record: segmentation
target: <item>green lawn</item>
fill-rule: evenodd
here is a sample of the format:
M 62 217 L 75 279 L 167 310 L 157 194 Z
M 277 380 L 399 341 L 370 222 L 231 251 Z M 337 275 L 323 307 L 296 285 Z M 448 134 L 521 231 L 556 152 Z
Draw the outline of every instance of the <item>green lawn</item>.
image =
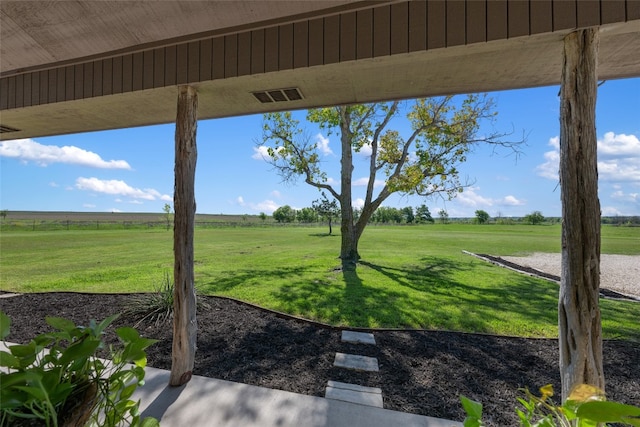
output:
M 556 336 L 558 285 L 499 268 L 464 254 L 461 250 L 496 255 L 521 255 L 533 252 L 560 252 L 560 226 L 487 226 L 450 224 L 413 227 L 369 227 L 360 242 L 361 264 L 355 273 L 341 273 L 337 257 L 341 237 L 326 235 L 326 227 L 284 227 L 197 229 L 195 247 L 196 285 L 200 293 L 229 296 L 270 308 L 332 324 L 356 327 L 398 327 L 429 328 L 526 336 Z M 172 267 L 172 233 L 160 230 L 7 232 L 1 234 L 0 289 L 24 292 L 54 291 L 131 292 L 151 290 Z M 640 340 L 640 303 L 601 300 L 604 337 Z M 640 229 L 603 227 L 603 253 L 640 254 Z

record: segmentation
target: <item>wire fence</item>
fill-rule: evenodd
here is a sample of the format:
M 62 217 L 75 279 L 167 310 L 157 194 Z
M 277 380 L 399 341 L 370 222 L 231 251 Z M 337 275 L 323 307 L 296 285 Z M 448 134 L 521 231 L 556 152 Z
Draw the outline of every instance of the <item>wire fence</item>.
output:
M 163 221 L 119 221 L 97 220 L 3 220 L 0 224 L 0 231 L 48 231 L 81 230 L 140 230 L 144 229 L 165 230 L 171 230 L 174 224 Z M 207 229 L 216 228 L 253 227 L 281 227 L 285 226 L 289 227 L 304 226 L 304 227 L 315 226 L 322 227 L 328 225 L 325 223 L 281 223 L 270 221 L 244 221 L 195 221 L 195 227 Z

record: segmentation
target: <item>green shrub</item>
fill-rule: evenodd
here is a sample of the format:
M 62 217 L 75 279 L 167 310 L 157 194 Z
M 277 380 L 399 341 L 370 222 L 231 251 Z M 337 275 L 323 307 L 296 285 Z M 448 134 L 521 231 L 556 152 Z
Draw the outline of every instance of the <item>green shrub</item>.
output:
M 127 304 L 124 313 L 138 319 L 134 326 L 137 327 L 145 321 L 151 321 L 157 326 L 168 321 L 173 318 L 174 298 L 174 283 L 169 273 L 165 273 L 163 280 L 159 285 L 154 285 L 154 291 L 146 294 L 132 295 L 130 300 Z M 197 308 L 208 308 L 207 304 L 197 300 Z
M 116 333 L 122 344 L 108 347 L 109 360 L 102 360 L 96 357 L 96 352 L 106 347 L 103 338 L 104 331 L 119 315 L 114 315 L 98 323 L 92 320 L 88 327 L 77 326 L 69 320 L 55 317 L 47 317 L 46 322 L 57 331 L 38 335 L 26 345 L 12 345 L 8 347 L 9 351 L 0 351 L 0 412 L 0 425 L 18 425 L 22 423 L 52 426 L 113 426 L 126 425 L 147 427 L 159 425 L 156 419 L 148 418 L 140 421 L 139 403 L 130 399 L 136 388 L 144 383 L 146 360 L 145 349 L 157 341 L 140 337 L 135 329 L 128 327 L 117 328 Z M 10 330 L 10 319 L 0 310 L 0 339 L 4 340 Z
M 540 388 L 541 397 L 533 395 L 527 389 L 519 390 L 525 394 L 524 398 L 517 398 L 522 408 L 516 408 L 516 412 L 519 418 L 522 427 L 593 427 L 602 426 L 606 423 L 618 423 L 631 426 L 640 426 L 640 407 L 607 401 L 602 391 L 593 386 L 583 384 L 575 387 L 564 404 L 557 407 L 551 399 L 553 395 L 553 388 L 550 384 Z M 461 395 L 460 399 L 467 416 L 464 422 L 464 427 L 482 427 L 482 405 Z
M 146 294 L 133 295 L 127 304 L 125 310 L 125 314 L 131 315 L 139 320 L 133 327 L 137 327 L 146 320 L 153 322 L 157 325 L 163 323 L 172 318 L 173 314 L 174 294 L 174 283 L 169 273 L 165 273 L 163 280 L 159 285 L 154 285 L 154 291 Z

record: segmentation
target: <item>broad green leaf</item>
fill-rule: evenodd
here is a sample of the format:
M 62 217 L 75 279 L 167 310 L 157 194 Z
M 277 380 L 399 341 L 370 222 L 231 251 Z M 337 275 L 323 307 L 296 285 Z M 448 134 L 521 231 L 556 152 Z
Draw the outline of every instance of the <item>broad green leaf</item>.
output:
M 17 357 L 25 357 L 33 355 L 36 351 L 36 346 L 34 342 L 30 342 L 30 343 L 25 345 L 19 344 L 12 345 L 8 348 L 12 354 Z
M 472 400 L 468 398 L 463 395 L 460 395 L 460 398 L 463 408 L 468 415 L 475 418 L 480 419 L 482 418 L 482 404 L 478 402 Z
M 156 419 L 151 417 L 147 417 L 140 423 L 140 427 L 159 427 L 160 425 L 159 421 Z
M 46 323 L 53 327 L 53 328 L 57 329 L 61 331 L 69 332 L 76 328 L 76 325 L 71 321 L 67 319 L 58 317 L 46 317 Z
M 99 335 L 114 321 L 121 315 L 119 314 L 115 314 L 106 318 L 102 321 L 95 327 L 95 331 L 97 335 Z
M 478 418 L 470 417 L 466 417 L 463 423 L 463 426 L 466 427 L 480 427 L 482 426 L 480 420 L 476 419 Z
M 15 389 L 23 391 L 40 401 L 47 401 L 47 395 L 43 389 L 43 387 L 39 383 L 32 386 L 15 386 Z
M 33 382 L 39 382 L 41 378 L 41 373 L 35 370 L 29 370 L 31 371 L 19 372 L 15 372 L 8 374 L 3 373 L 0 377 L 3 381 L 0 381 L 0 388 L 4 390 L 4 389 L 8 389 L 17 385 L 22 385 L 27 384 Z
M 121 392 L 120 397 L 123 399 L 128 399 L 132 396 L 138 385 L 137 383 L 134 383 L 130 385 L 123 388 Z
M 60 364 L 64 366 L 69 365 L 72 361 L 76 361 L 80 359 L 86 359 L 94 354 L 100 344 L 100 341 L 95 339 L 85 339 L 77 342 L 68 347 L 62 354 L 60 358 Z
M 140 337 L 138 332 L 136 329 L 129 327 L 121 327 L 116 329 L 116 332 L 117 336 L 125 342 L 133 342 L 139 339 Z
M 640 408 L 635 406 L 609 401 L 591 401 L 580 405 L 577 410 L 577 417 L 592 420 L 599 423 L 606 422 L 624 422 L 629 423 L 633 420 L 636 424 L 631 425 L 640 425 Z
M 16 369 L 20 368 L 20 360 L 16 357 L 13 355 L 9 353 L 4 351 L 0 351 L 0 366 L 10 368 Z
M 0 311 L 0 340 L 3 340 L 9 335 L 10 331 L 11 320 L 10 319 L 3 311 Z

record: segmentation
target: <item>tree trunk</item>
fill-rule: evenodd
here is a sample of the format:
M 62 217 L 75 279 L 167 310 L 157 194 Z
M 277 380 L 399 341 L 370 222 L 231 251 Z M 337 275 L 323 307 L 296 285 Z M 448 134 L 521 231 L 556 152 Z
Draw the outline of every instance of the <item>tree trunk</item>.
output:
M 194 191 L 196 161 L 197 157 L 196 139 L 197 117 L 197 94 L 195 88 L 188 86 L 180 86 L 178 95 L 175 140 L 174 234 L 174 309 L 172 362 L 170 386 L 181 386 L 191 379 L 195 358 L 197 325 L 196 318 L 196 298 L 194 284 L 194 222 L 196 209 Z
M 355 231 L 355 225 L 353 220 L 352 197 L 352 175 L 353 171 L 352 152 L 352 141 L 350 116 L 346 111 L 345 107 L 341 107 L 342 120 L 341 121 L 341 190 L 340 197 L 341 219 L 341 248 L 340 257 L 342 261 L 342 267 L 343 271 L 351 271 L 355 270 L 359 257 L 357 246 L 358 242 Z
M 604 390 L 601 324 L 599 304 L 600 258 L 600 208 L 597 183 L 597 139 L 595 125 L 595 110 L 597 87 L 597 69 L 598 29 L 586 29 L 571 33 L 564 39 L 564 64 L 561 87 L 560 126 L 560 176 L 563 224 L 562 229 L 562 273 L 559 303 L 559 338 L 562 399 L 566 400 L 574 386 L 584 383 L 592 385 Z

